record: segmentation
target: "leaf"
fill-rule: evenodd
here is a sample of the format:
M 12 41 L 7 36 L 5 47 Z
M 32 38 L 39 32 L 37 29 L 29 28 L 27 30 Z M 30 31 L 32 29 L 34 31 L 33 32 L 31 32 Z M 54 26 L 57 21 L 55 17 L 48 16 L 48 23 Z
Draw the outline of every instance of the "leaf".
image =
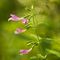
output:
M 47 49 L 48 52 L 57 56 L 60 57 L 60 52 L 58 52 L 54 50 Z
M 47 37 L 48 35 L 47 36 L 48 29 L 48 25 L 44 23 L 39 23 L 41 24 L 37 25 L 36 30 L 36 34 L 39 36 L 43 37 Z
M 50 40 L 46 38 L 42 38 L 39 45 L 39 50 L 41 54 L 45 56 L 47 54 L 47 50 L 45 49 L 50 49 L 51 47 L 51 40 Z

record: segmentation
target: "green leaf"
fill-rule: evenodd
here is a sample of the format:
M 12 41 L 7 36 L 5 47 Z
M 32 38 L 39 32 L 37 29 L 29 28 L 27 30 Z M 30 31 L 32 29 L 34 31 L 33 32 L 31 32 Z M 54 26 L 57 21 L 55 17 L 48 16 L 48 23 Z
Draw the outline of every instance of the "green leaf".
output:
M 60 57 L 60 52 L 59 52 L 55 50 L 53 50 L 47 49 L 48 52 L 57 56 Z
M 51 43 L 52 41 L 46 38 L 42 38 L 39 45 L 39 50 L 41 54 L 45 56 L 48 52 L 47 51 L 46 49 L 50 49 L 51 47 Z

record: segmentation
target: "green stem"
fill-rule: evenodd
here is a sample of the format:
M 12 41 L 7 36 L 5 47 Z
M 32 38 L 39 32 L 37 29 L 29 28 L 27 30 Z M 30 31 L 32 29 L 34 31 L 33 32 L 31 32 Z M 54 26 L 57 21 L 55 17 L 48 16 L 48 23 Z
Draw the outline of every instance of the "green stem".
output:
M 38 25 L 38 21 L 36 20 L 35 22 L 34 18 L 35 17 L 34 13 L 34 9 L 32 10 L 33 16 L 33 27 L 35 27 L 34 29 L 35 29 L 35 34 L 36 34 L 37 38 L 37 42 L 39 42 L 39 37 L 36 33 L 38 33 L 36 31 L 36 24 L 35 23 L 36 21 Z M 46 60 L 47 55 L 44 56 L 40 54 L 40 55 L 42 58 L 42 60 Z
M 39 38 L 38 35 L 36 35 L 36 23 L 34 22 L 36 22 L 34 18 L 36 17 L 34 16 L 36 16 L 34 12 L 34 7 L 32 10 L 33 22 L 34 31 L 36 36 L 37 36 L 37 42 L 39 42 Z

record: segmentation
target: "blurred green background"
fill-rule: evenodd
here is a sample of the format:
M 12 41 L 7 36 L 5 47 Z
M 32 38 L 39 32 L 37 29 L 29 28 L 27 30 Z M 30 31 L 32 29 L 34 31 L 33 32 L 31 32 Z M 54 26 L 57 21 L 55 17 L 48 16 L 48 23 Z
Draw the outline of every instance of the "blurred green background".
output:
M 38 54 L 40 53 L 44 55 L 45 51 L 44 49 L 48 48 L 51 49 L 51 50 L 49 50 L 49 53 L 46 59 L 47 60 L 60 60 L 60 0 L 0 0 L 0 60 L 41 60 L 39 55 Z M 35 18 L 36 21 L 38 21 L 38 25 L 35 21 L 36 25 L 37 28 L 36 29 L 37 33 L 36 34 L 43 38 L 49 38 L 53 39 L 51 41 L 47 41 L 47 39 L 43 39 L 42 38 L 41 43 L 38 48 L 37 45 L 28 55 L 20 56 L 19 54 L 19 50 L 22 49 L 26 49 L 31 47 L 30 45 L 29 47 L 26 45 L 27 41 L 36 41 L 36 36 L 34 32 L 33 33 L 34 29 L 30 29 L 27 31 L 21 34 L 17 35 L 14 34 L 15 29 L 18 27 L 23 27 L 23 25 L 18 22 L 19 23 L 13 22 L 8 22 L 8 18 L 11 16 L 8 16 L 12 13 L 13 13 L 21 17 L 22 16 L 26 15 L 26 14 L 29 12 L 24 9 L 27 7 L 29 7 L 33 4 L 35 8 L 35 10 L 39 15 L 38 14 Z M 44 24 L 39 24 L 42 23 Z M 47 45 L 45 44 L 48 43 Z M 54 51 L 50 51 L 52 50 L 53 50 Z M 50 44 L 50 48 L 49 46 Z

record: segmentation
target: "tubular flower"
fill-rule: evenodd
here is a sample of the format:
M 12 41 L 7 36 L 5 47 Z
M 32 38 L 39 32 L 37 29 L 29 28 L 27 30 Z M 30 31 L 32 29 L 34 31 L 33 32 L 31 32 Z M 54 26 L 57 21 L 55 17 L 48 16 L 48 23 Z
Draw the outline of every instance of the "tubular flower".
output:
M 24 19 L 21 20 L 23 24 L 27 24 L 28 22 L 28 20 L 24 18 Z
M 33 49 L 34 45 L 29 49 L 23 49 L 18 52 L 22 55 L 27 54 Z
M 27 29 L 17 28 L 14 32 L 15 34 L 19 34 L 25 32 L 26 30 Z
M 12 20 L 13 21 L 18 21 L 22 19 L 22 18 L 19 17 L 13 14 L 9 15 L 11 16 L 8 20 L 8 21 Z
M 33 49 L 31 48 L 29 49 L 24 49 L 19 51 L 19 52 L 21 55 L 26 54 L 27 54 Z

